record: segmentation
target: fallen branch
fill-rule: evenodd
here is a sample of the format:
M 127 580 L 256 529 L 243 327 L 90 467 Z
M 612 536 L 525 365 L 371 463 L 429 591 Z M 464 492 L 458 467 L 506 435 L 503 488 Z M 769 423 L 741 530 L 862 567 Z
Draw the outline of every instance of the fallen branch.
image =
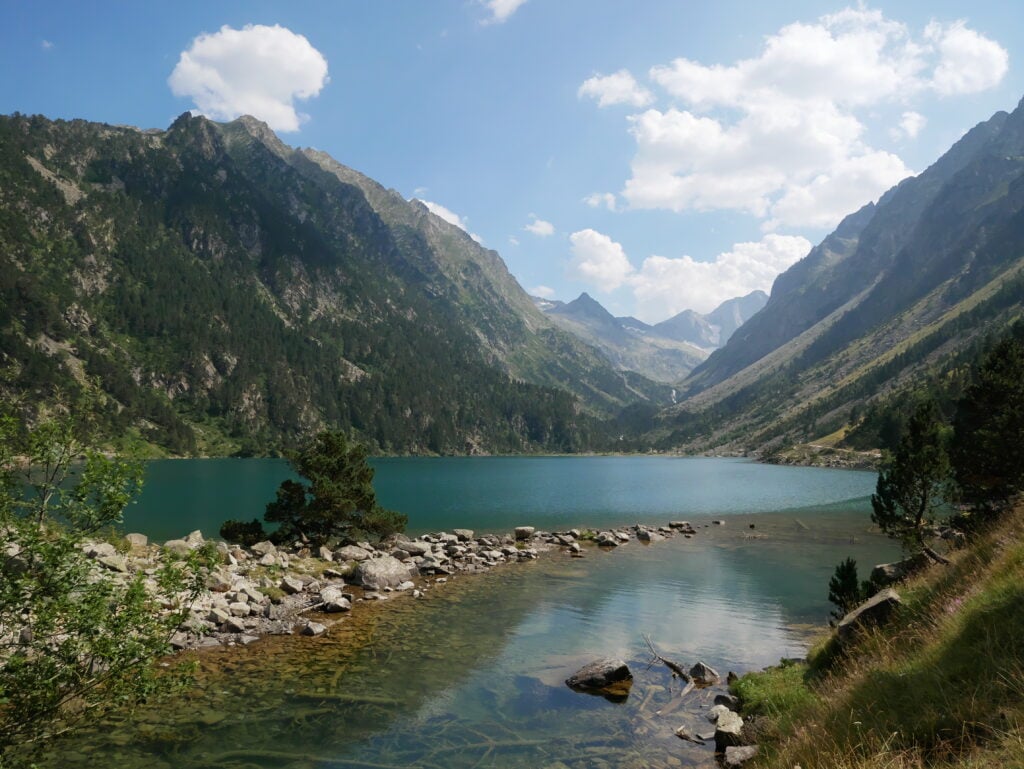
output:
M 681 665 L 666 658 L 659 654 L 648 635 L 644 634 L 643 637 L 654 658 L 664 664 L 676 675 L 688 682 L 691 682 L 691 677 Z

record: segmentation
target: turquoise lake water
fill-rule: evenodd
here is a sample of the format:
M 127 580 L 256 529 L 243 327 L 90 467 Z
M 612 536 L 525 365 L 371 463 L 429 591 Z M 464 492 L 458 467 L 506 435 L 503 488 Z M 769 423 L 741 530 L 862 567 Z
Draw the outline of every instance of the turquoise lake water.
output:
M 382 505 L 408 514 L 411 534 L 461 527 L 485 531 L 507 530 L 519 524 L 550 530 L 582 525 L 598 526 L 810 508 L 819 509 L 836 505 L 868 511 L 866 499 L 874 489 L 874 473 L 765 465 L 742 459 L 626 456 L 583 457 L 388 458 L 375 460 L 377 496 Z M 271 459 L 160 460 L 149 464 L 143 494 L 125 515 L 125 530 L 142 532 L 159 541 L 180 537 L 195 529 L 214 536 L 225 519 L 259 519 L 281 481 L 291 476 L 286 461 Z
M 648 634 L 663 654 L 687 665 L 701 659 L 719 670 L 743 673 L 807 651 L 807 625 L 824 626 L 828 616 L 827 583 L 836 563 L 851 555 L 864 567 L 896 557 L 897 547 L 871 530 L 866 500 L 875 482 L 871 473 L 765 466 L 740 460 L 641 457 L 379 460 L 377 489 L 384 503 L 407 512 L 415 531 L 463 527 L 500 531 L 525 522 L 545 529 L 690 518 L 699 532 L 693 539 L 675 538 L 647 546 L 635 541 L 607 553 L 591 547 L 580 560 L 555 551 L 538 560 L 430 586 L 422 600 L 401 593 L 379 603 L 360 603 L 322 638 L 292 636 L 262 639 L 250 646 L 202 653 L 199 686 L 178 700 L 145 707 L 62 743 L 53 767 L 115 766 L 126 769 L 355 769 L 524 767 L 530 769 L 660 769 L 715 766 L 710 746 L 696 746 L 673 736 L 680 723 L 700 724 L 716 689 L 678 698 L 679 684 L 660 663 L 652 665 L 643 637 Z M 178 536 L 194 528 L 214 531 L 222 518 L 256 516 L 286 471 L 284 463 L 263 460 L 207 460 L 154 463 L 145 495 L 127 524 L 157 537 Z M 619 656 L 631 666 L 635 682 L 624 704 L 572 692 L 562 681 L 583 663 L 600 656 Z

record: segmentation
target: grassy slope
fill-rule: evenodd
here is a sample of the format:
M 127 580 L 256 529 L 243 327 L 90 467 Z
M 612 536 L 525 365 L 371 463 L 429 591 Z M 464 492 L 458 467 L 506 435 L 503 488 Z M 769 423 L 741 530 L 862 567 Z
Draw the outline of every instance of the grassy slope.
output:
M 809 663 L 784 666 L 746 676 L 733 687 L 744 701 L 744 713 L 767 716 L 768 726 L 760 740 L 764 749 L 755 766 L 812 769 L 874 769 L 1024 767 L 1024 509 L 1023 505 L 973 546 L 954 555 L 952 566 L 936 568 L 897 589 L 907 603 L 896 622 L 884 631 L 866 635 L 846 658 L 837 659 L 831 640 L 823 641 L 809 657 Z

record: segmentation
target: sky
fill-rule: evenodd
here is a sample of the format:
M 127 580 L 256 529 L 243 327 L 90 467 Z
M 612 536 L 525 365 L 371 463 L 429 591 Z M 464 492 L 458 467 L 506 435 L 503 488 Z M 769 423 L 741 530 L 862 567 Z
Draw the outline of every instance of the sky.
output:
M 1024 94 L 1024 8 L 1013 2 L 946 0 L 885 2 L 690 2 L 683 0 L 332 0 L 286 3 L 257 0 L 149 2 L 0 0 L 0 110 L 163 129 L 189 109 L 223 121 L 248 113 L 266 121 L 289 145 L 314 147 L 432 209 L 499 253 L 524 288 L 538 296 L 569 300 L 585 290 L 615 313 L 655 323 L 687 308 L 706 313 L 724 300 L 762 288 L 824 238 L 839 221 L 905 177 L 924 170 L 970 128 L 1000 110 L 1013 110 Z

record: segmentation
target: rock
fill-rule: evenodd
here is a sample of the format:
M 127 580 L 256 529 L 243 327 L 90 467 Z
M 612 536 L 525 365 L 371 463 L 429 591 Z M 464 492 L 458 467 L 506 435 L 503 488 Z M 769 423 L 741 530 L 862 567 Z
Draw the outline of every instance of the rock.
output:
M 724 520 L 714 520 L 711 522 L 715 525 L 722 526 L 726 525 L 726 521 Z
M 716 725 L 715 736 L 716 752 L 722 753 L 727 747 L 740 745 L 742 741 L 741 735 L 743 727 L 743 720 L 738 714 L 725 710 L 718 718 Z
M 876 587 L 884 587 L 916 574 L 934 562 L 926 553 L 922 552 L 897 562 L 876 565 L 871 571 L 870 580 Z
M 867 627 L 883 625 L 889 620 L 897 608 L 903 604 L 897 592 L 891 588 L 887 587 L 849 613 L 838 623 L 837 631 L 839 642 L 845 644 L 854 640 L 859 631 Z
M 205 540 L 200 530 L 194 530 L 186 536 L 184 540 L 191 548 L 196 549 L 203 546 L 205 544 Z
M 615 538 L 621 543 L 625 543 L 629 542 L 631 538 L 629 533 L 622 531 L 615 531 L 614 534 Z
M 626 663 L 620 659 L 606 658 L 600 658 L 584 666 L 566 680 L 566 685 L 574 689 L 602 691 L 612 690 L 613 692 L 622 691 L 627 695 L 632 682 L 632 675 Z
M 739 676 L 730 670 L 727 675 L 726 682 L 730 686 L 739 680 Z
M 303 588 L 303 582 L 298 578 L 291 576 L 284 576 L 278 585 L 280 589 L 289 594 L 294 594 L 302 592 Z
M 644 529 L 640 529 L 637 533 L 637 539 L 642 542 L 651 543 L 661 541 L 665 539 L 662 535 L 655 532 Z
M 144 547 L 148 545 L 148 538 L 146 535 L 139 533 L 129 533 L 124 537 L 130 546 L 135 547 Z
M 322 560 L 328 561 L 332 561 L 334 556 L 333 552 L 328 548 L 324 546 L 320 546 L 318 550 L 318 557 Z
M 368 550 L 362 548 L 354 545 L 347 545 L 342 547 L 334 552 L 334 560 L 340 562 L 351 561 L 355 561 L 359 562 L 367 560 L 371 554 Z
M 392 557 L 386 555 L 379 558 L 365 560 L 359 563 L 353 575 L 354 581 L 366 588 L 379 590 L 385 587 L 395 587 L 415 576 L 416 570 L 415 566 L 403 563 Z
M 246 627 L 243 621 L 237 617 L 230 617 L 224 622 L 223 627 L 225 632 L 234 633 L 241 633 L 245 631 Z
M 228 610 L 232 616 L 241 617 L 248 616 L 251 612 L 251 608 L 249 604 L 245 602 L 238 601 L 228 604 Z
M 514 531 L 515 539 L 518 541 L 527 540 L 532 537 L 535 531 L 535 528 L 531 526 L 517 526 Z
M 192 549 L 186 541 L 181 539 L 167 540 L 163 546 L 165 550 L 175 555 L 187 555 Z
M 324 612 L 333 613 L 349 611 L 351 608 L 351 603 L 348 596 L 344 594 L 340 588 L 336 587 L 324 587 L 320 593 L 320 600 L 324 605 L 321 607 Z
M 180 631 L 173 634 L 169 640 L 169 643 L 172 648 L 178 650 L 184 649 L 188 644 L 188 634 L 182 631 Z
M 97 562 L 109 570 L 121 573 L 127 573 L 129 569 L 125 557 L 119 554 L 101 556 L 97 558 Z
M 273 566 L 278 564 L 278 558 L 275 553 L 266 553 L 259 559 L 258 564 L 265 566 Z
M 731 710 L 725 705 L 716 703 L 709 711 L 707 715 L 708 720 L 713 723 L 717 722 L 718 718 Z
M 262 593 L 254 587 L 246 584 L 239 587 L 238 592 L 248 597 L 251 602 L 259 604 L 262 604 L 266 599 L 263 593 Z
M 398 585 L 395 589 L 399 591 L 405 591 L 413 589 L 415 587 L 415 583 L 411 581 L 405 581 Z
M 206 618 L 212 624 L 219 626 L 225 623 L 232 616 L 227 612 L 220 608 L 214 607 L 209 612 Z
M 758 751 L 758 746 L 753 745 L 747 746 L 728 746 L 725 748 L 724 763 L 724 767 L 739 767 L 746 762 L 755 757 Z
M 104 542 L 88 544 L 85 549 L 86 555 L 91 558 L 98 559 L 98 558 L 112 556 L 117 554 L 116 548 L 112 544 Z
M 247 634 L 242 634 L 238 639 L 240 643 L 244 645 L 248 645 L 256 642 L 259 640 L 259 636 Z
M 311 621 L 304 626 L 301 632 L 302 635 L 314 637 L 322 635 L 326 632 L 327 628 L 325 625 Z
M 459 529 L 453 529 L 453 532 L 460 542 L 468 542 L 473 540 L 474 536 L 474 532 L 473 530 L 457 528 Z
M 276 546 L 268 540 L 265 540 L 252 545 L 249 549 L 254 553 L 261 555 L 273 554 L 277 552 Z
M 739 712 L 740 708 L 740 702 L 738 697 L 730 694 L 719 694 L 715 696 L 713 703 L 716 705 L 721 705 L 734 712 Z
M 696 684 L 701 685 L 712 685 L 716 683 L 720 680 L 719 674 L 712 668 L 704 663 L 699 661 L 690 669 L 689 674 Z
M 408 540 L 410 541 L 400 541 L 396 544 L 396 548 L 404 551 L 413 556 L 423 556 L 429 554 L 432 550 L 431 546 L 427 543 L 420 541 Z

